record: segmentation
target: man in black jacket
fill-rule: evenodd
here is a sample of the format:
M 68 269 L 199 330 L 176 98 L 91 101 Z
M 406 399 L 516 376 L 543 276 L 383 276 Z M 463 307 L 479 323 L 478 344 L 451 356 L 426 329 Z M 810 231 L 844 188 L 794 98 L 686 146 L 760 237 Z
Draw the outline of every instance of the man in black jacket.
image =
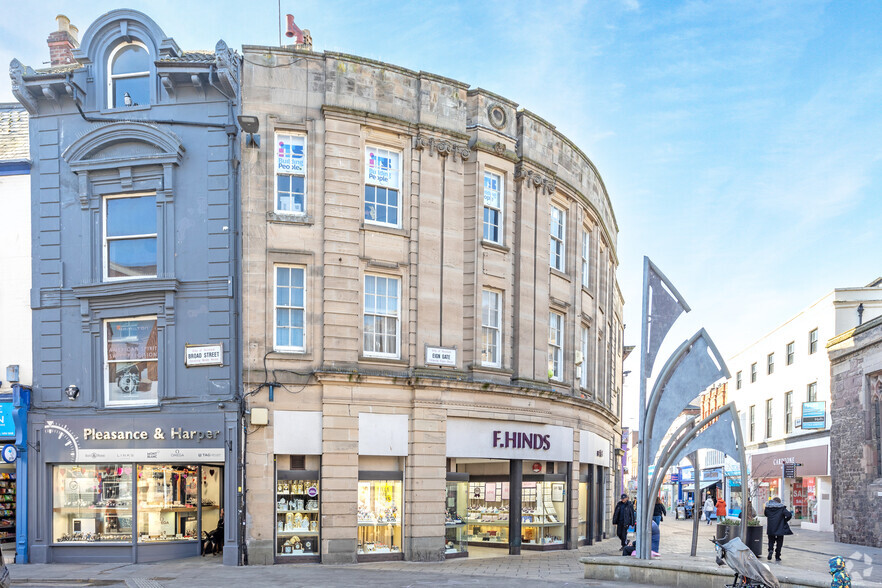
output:
M 621 501 L 617 503 L 615 508 L 612 523 L 617 527 L 617 535 L 620 539 L 623 549 L 627 542 L 627 538 L 628 528 L 636 523 L 636 518 L 634 508 L 628 499 L 628 495 L 623 493 L 621 496 Z
M 780 562 L 784 535 L 791 535 L 792 531 L 787 523 L 792 518 L 793 513 L 786 508 L 782 503 L 780 498 L 776 496 L 769 501 L 764 510 L 764 515 L 767 519 L 768 553 L 768 560 L 772 559 L 773 549 L 776 562 Z

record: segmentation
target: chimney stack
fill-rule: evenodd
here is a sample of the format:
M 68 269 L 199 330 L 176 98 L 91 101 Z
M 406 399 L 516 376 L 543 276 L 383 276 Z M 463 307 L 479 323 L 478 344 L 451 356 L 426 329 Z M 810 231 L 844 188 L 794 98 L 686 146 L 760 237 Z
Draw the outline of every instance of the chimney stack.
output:
M 58 24 L 58 30 L 51 33 L 47 39 L 50 52 L 50 65 L 54 67 L 71 64 L 76 62 L 72 54 L 72 50 L 78 48 L 79 45 L 77 37 L 78 31 L 77 27 L 71 24 L 69 18 L 63 15 L 59 15 L 55 18 Z

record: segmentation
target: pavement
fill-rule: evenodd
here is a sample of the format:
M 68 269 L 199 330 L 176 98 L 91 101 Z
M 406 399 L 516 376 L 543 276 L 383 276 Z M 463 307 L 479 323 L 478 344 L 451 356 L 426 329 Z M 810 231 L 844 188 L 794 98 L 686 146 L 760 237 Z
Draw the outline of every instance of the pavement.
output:
M 579 563 L 578 558 L 591 555 L 617 555 L 619 542 L 615 537 L 571 551 L 534 552 L 525 551 L 522 556 L 510 556 L 489 548 L 472 549 L 470 557 L 438 562 L 376 562 L 348 565 L 299 564 L 285 565 L 233 567 L 221 565 L 219 557 L 191 558 L 152 564 L 45 564 L 9 565 L 13 585 L 34 588 L 41 586 L 113 586 L 135 588 L 212 587 L 234 585 L 315 587 L 320 586 L 441 586 L 530 587 L 615 586 L 619 588 L 637 588 L 641 585 L 584 579 L 584 564 Z M 809 572 L 828 583 L 827 562 L 831 556 L 840 555 L 846 558 L 852 578 L 862 581 L 861 585 L 882 587 L 882 549 L 834 542 L 832 533 L 823 533 L 794 528 L 794 535 L 785 538 L 781 564 L 769 563 L 772 570 L 781 573 L 792 571 Z M 676 561 L 688 561 L 691 542 L 692 522 L 667 519 L 661 525 L 661 558 Z M 715 526 L 700 522 L 697 560 L 714 562 L 713 547 L 709 540 L 714 535 Z

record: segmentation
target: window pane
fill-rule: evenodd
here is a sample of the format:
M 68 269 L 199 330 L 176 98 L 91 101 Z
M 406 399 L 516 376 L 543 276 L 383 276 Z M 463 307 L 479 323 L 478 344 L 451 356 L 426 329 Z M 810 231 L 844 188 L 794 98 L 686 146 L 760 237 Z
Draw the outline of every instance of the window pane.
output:
M 114 278 L 119 277 L 134 277 L 155 276 L 157 272 L 156 259 L 156 238 L 147 238 L 143 239 L 129 239 L 108 241 L 108 277 Z
M 56 542 L 118 542 L 131 544 L 132 532 L 132 506 L 133 493 L 131 464 L 70 464 L 53 466 L 54 491 L 53 495 L 53 537 Z
M 113 81 L 113 95 L 114 97 L 113 108 L 122 108 L 126 106 L 146 105 L 150 104 L 150 92 L 149 75 L 126 78 L 118 78 Z M 125 105 L 125 93 L 128 93 L 131 100 L 131 104 Z
M 150 71 L 150 56 L 146 48 L 133 44 L 119 50 L 114 57 L 112 68 L 112 74 L 122 74 L 144 72 Z
M 123 198 L 108 198 L 106 202 L 106 232 L 107 236 L 145 235 L 156 234 L 156 221 L 157 217 L 155 196 L 146 196 Z
M 288 337 L 289 330 L 281 327 L 276 327 L 276 345 L 279 347 L 286 347 L 290 346 L 290 343 Z

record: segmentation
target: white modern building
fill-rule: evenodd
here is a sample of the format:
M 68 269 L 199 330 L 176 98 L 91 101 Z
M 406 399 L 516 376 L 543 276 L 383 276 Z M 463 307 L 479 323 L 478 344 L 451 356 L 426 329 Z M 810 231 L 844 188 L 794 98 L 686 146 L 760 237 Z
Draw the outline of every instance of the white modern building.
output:
M 11 365 L 19 366 L 19 381 L 28 385 L 32 380 L 30 291 L 31 287 L 30 175 L 28 117 L 24 108 L 16 103 L 0 103 L 0 212 L 0 234 L 2 238 L 0 249 L 0 265 L 3 277 L 3 286 L 0 290 L 0 394 L 11 392 L 6 368 Z
M 767 334 L 727 361 L 732 376 L 728 383 L 731 398 L 738 408 L 747 451 L 751 479 L 750 499 L 761 516 L 765 502 L 777 495 L 795 512 L 795 521 L 808 530 L 833 531 L 832 490 L 830 471 L 830 364 L 825 346 L 830 338 L 882 314 L 882 278 L 864 287 L 835 289 Z M 784 477 L 784 464 L 797 464 L 795 477 Z

